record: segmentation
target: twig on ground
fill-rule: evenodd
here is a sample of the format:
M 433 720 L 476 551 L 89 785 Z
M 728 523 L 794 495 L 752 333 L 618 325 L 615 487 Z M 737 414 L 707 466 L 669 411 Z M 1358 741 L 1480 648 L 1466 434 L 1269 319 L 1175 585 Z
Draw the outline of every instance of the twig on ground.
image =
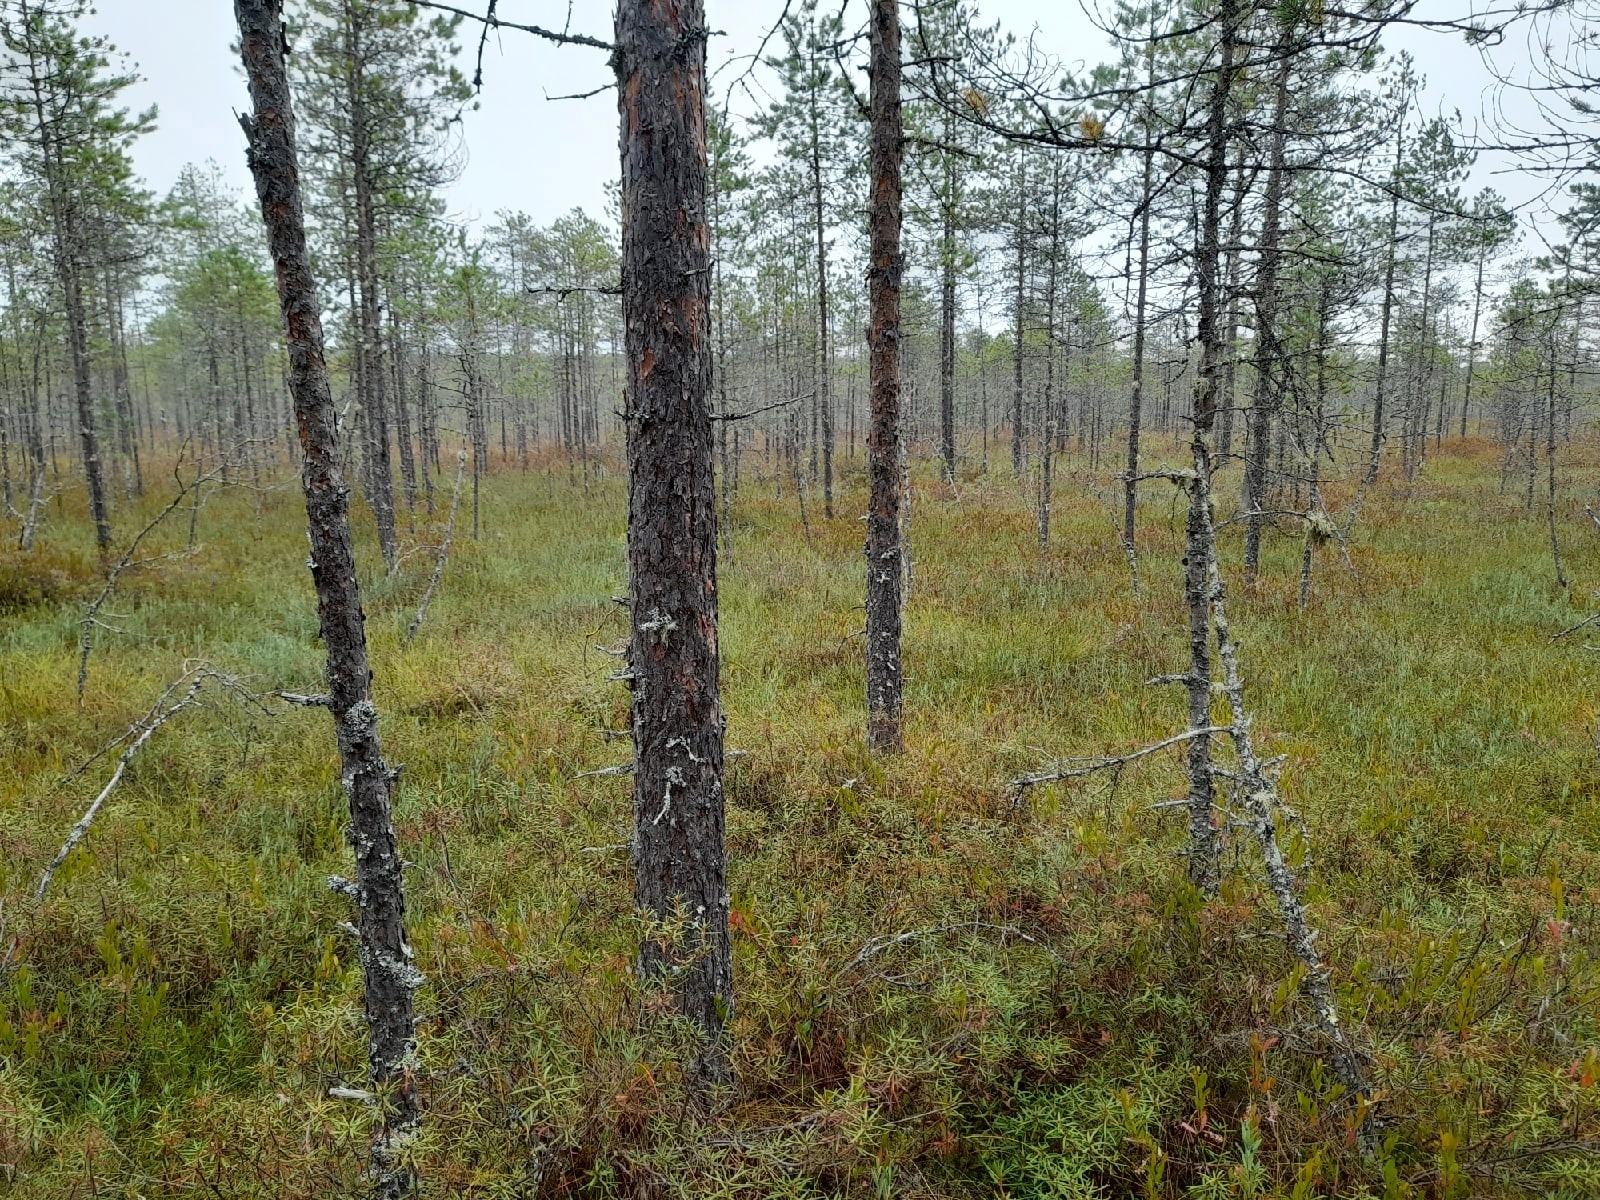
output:
M 1011 781 L 1013 803 L 1019 805 L 1027 790 L 1037 786 L 1085 776 L 1102 771 L 1116 769 L 1175 745 L 1188 742 L 1198 737 L 1231 732 L 1229 726 L 1208 726 L 1203 728 L 1187 730 L 1125 755 L 1083 760 L 1067 760 L 1079 765 L 1019 777 Z M 1187 679 L 1187 676 L 1165 677 L 1153 682 L 1170 682 Z
M 111 777 L 84 814 L 73 827 L 59 850 L 44 871 L 34 893 L 35 901 L 42 900 L 57 871 L 88 833 L 93 821 L 108 798 L 121 781 L 131 760 L 165 722 L 178 713 L 196 705 L 198 694 L 205 682 L 218 676 L 207 668 L 197 668 L 169 687 L 144 719 L 135 725 L 138 735 L 122 754 Z M 189 686 L 182 699 L 170 705 L 166 704 L 167 699 L 184 680 L 190 680 Z

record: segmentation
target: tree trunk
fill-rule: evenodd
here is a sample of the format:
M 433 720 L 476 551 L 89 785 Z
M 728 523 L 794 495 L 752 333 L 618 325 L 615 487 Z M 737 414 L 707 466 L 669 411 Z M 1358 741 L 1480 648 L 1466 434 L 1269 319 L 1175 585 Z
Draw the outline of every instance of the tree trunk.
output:
M 621 123 L 622 300 L 628 365 L 629 557 L 632 625 L 629 652 L 634 751 L 633 858 L 636 903 L 655 925 L 640 950 L 640 976 L 670 989 L 677 1008 L 705 1037 L 696 1072 L 713 1081 L 729 1075 L 726 1040 L 733 1002 L 723 783 L 723 720 L 718 681 L 717 518 L 711 422 L 710 251 L 704 99 L 707 31 L 702 0 L 665 5 L 646 0 L 621 0 L 617 8 L 615 61 Z
M 357 278 L 359 289 L 359 343 L 355 352 L 361 357 L 363 393 L 360 400 L 366 420 L 367 481 L 384 563 L 391 572 L 396 567 L 398 548 L 388 423 L 383 331 L 381 320 L 374 177 L 375 169 L 370 160 L 371 118 L 367 108 L 360 8 L 353 0 L 346 0 L 347 86 L 351 140 L 351 168 L 356 220 L 355 239 Z
M 391 304 L 389 316 L 390 338 L 390 351 L 396 409 L 397 438 L 403 486 L 408 513 L 414 513 L 417 495 L 417 479 L 412 437 L 412 426 L 406 387 L 405 350 L 397 307 Z M 526 460 L 525 442 L 522 457 Z
M 1210 441 L 1219 400 L 1222 361 L 1219 284 L 1221 203 L 1227 180 L 1228 129 L 1226 120 L 1238 24 L 1238 0 L 1222 0 L 1218 13 L 1221 36 L 1218 65 L 1213 78 L 1208 114 L 1205 189 L 1195 267 L 1199 298 L 1197 323 L 1201 355 L 1194 384 L 1192 450 L 1194 478 L 1186 527 L 1185 595 L 1189 618 L 1191 662 L 1187 680 L 1191 737 L 1188 753 L 1189 786 L 1189 876 L 1203 897 L 1214 896 L 1219 886 L 1218 832 L 1214 823 L 1214 785 L 1209 734 L 1194 732 L 1210 727 L 1211 675 L 1208 560 L 1214 552 L 1209 483 L 1213 465 Z
M 1060 251 L 1060 216 L 1061 184 L 1059 163 L 1054 163 L 1052 175 L 1052 205 L 1050 213 L 1049 259 L 1046 271 L 1045 322 L 1045 379 L 1042 398 L 1042 421 L 1039 493 L 1036 525 L 1040 550 L 1047 550 L 1049 545 L 1051 510 L 1053 499 L 1053 462 L 1065 421 L 1065 413 L 1057 410 L 1055 394 L 1056 328 Z
M 902 747 L 902 495 L 900 407 L 901 336 L 900 305 L 904 260 L 901 244 L 902 196 L 901 32 L 897 0 L 872 0 L 870 16 L 869 253 L 869 359 L 871 420 L 869 436 L 869 511 L 867 519 L 867 742 L 872 749 L 893 754 Z
M 253 103 L 253 118 L 242 118 L 249 144 L 249 160 L 268 234 L 286 330 L 291 384 L 303 457 L 302 468 L 320 631 L 327 655 L 328 708 L 333 715 L 350 812 L 349 836 L 356 856 L 356 881 L 336 884 L 354 899 L 358 916 L 371 1080 L 381 1095 L 381 1130 L 371 1150 L 377 1193 L 387 1199 L 409 1191 L 410 1181 L 394 1155 L 416 1130 L 421 1112 L 412 1078 L 415 1045 L 414 994 L 423 981 L 405 936 L 402 867 L 392 817 L 394 778 L 382 756 L 349 519 L 347 490 L 339 469 L 332 402 L 317 295 L 307 247 L 291 104 L 285 66 L 281 0 L 234 0 L 242 54 Z
M 1015 244 L 1015 271 L 1013 367 L 1012 460 L 1015 473 L 1020 480 L 1024 469 L 1025 426 L 1024 417 L 1024 345 L 1026 302 L 1026 150 L 1019 149 L 1016 220 L 1014 232 Z
M 1399 173 L 1403 158 L 1404 116 L 1398 122 L 1396 137 L 1396 154 L 1387 242 L 1387 260 L 1380 323 L 1378 356 L 1375 380 L 1371 447 L 1363 484 L 1369 488 L 1377 480 L 1385 432 L 1385 391 L 1388 367 L 1390 331 L 1394 301 L 1394 285 L 1398 255 Z M 1356 515 L 1353 507 L 1351 521 Z M 1355 508 L 1359 508 L 1359 494 Z
M 1277 335 L 1277 311 L 1281 218 L 1285 177 L 1286 124 L 1293 56 L 1290 46 L 1280 45 L 1273 111 L 1273 119 L 1255 295 L 1256 328 L 1255 345 L 1256 363 L 1246 475 L 1246 516 L 1245 572 L 1247 581 L 1253 581 L 1258 573 L 1262 524 L 1266 498 L 1267 457 L 1271 422 L 1280 403 L 1283 368 Z
M 946 482 L 954 486 L 956 467 L 955 403 L 956 342 L 956 261 L 957 173 L 954 153 L 945 150 L 945 195 L 942 199 L 940 257 L 941 261 L 940 388 L 940 448 Z M 945 128 L 946 142 L 954 138 L 953 120 L 947 117 Z
M 1154 152 L 1147 140 L 1143 158 L 1138 267 L 1129 407 L 1126 473 L 1124 479 L 1124 542 L 1129 555 L 1135 552 L 1136 510 L 1140 456 L 1140 431 L 1143 402 L 1149 266 L 1151 193 Z
M 813 91 L 811 114 L 811 161 L 817 285 L 818 356 L 816 394 L 816 406 L 820 412 L 822 465 L 825 517 L 833 518 L 833 481 L 834 423 L 831 381 L 830 322 L 824 193 L 821 158 L 820 115 L 817 110 Z

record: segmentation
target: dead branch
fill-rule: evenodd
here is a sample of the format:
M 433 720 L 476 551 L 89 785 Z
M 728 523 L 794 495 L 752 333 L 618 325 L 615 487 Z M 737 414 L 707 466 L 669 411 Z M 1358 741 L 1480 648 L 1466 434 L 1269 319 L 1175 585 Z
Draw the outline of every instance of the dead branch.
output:
M 1189 729 L 1126 755 L 1087 759 L 1066 760 L 1080 765 L 1019 777 L 1011 781 L 1013 803 L 1018 805 L 1028 789 L 1038 786 L 1084 776 L 1106 770 L 1115 770 L 1177 744 L 1186 743 L 1198 737 L 1231 732 L 1228 726 L 1208 726 L 1197 729 Z M 1164 678 L 1153 682 L 1170 682 L 1189 679 L 1187 675 Z
M 137 730 L 137 735 L 121 756 L 111 777 L 81 818 L 73 827 L 59 850 L 44 871 L 34 893 L 35 901 L 42 900 L 55 874 L 87 834 L 94 819 L 108 798 L 121 781 L 131 760 L 165 722 L 178 713 L 197 704 L 197 695 L 206 681 L 217 677 L 213 671 L 201 668 L 190 672 L 168 687 L 147 716 L 130 729 L 129 734 Z M 167 699 L 187 679 L 190 685 L 181 700 L 169 705 Z
M 461 495 L 467 455 L 464 448 L 458 452 L 458 469 L 444 537 L 430 582 L 416 614 L 406 632 L 404 643 L 409 645 L 425 618 L 438 586 L 453 542 L 454 529 Z
M 563 31 L 559 32 L 534 25 L 511 22 L 500 19 L 495 10 L 495 4 L 491 3 L 487 13 L 482 15 L 434 0 L 408 0 L 413 6 L 444 12 L 482 24 L 486 29 L 507 29 L 527 33 L 559 45 L 578 45 L 610 52 L 615 49 L 612 44 L 595 37 Z

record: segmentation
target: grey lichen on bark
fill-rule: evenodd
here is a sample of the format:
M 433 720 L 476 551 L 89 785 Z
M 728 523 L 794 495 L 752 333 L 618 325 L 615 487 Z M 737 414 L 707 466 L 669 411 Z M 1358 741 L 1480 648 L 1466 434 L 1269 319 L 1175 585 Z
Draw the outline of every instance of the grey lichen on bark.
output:
M 710 243 L 705 96 L 706 27 L 703 0 L 664 5 L 638 0 L 621 0 L 617 8 L 614 54 L 620 121 L 623 313 L 628 371 L 626 399 L 629 475 L 628 563 L 631 631 L 625 679 L 633 689 L 633 859 L 636 904 L 647 926 L 637 962 L 646 990 L 662 994 L 699 1037 L 690 1073 L 712 1083 L 732 1077 L 727 1035 L 734 1007 L 723 793 L 723 719 L 719 689 L 716 495 L 711 414 Z
M 424 983 L 405 935 L 402 867 L 391 810 L 396 774 L 383 759 L 350 525 L 348 489 L 342 475 L 318 297 L 307 245 L 291 98 L 286 71 L 282 0 L 234 0 L 241 52 L 251 92 L 252 114 L 240 120 L 248 140 L 248 156 L 275 266 L 289 361 L 289 379 L 302 455 L 302 476 L 321 638 L 326 650 L 327 706 L 333 717 L 350 817 L 348 833 L 356 861 L 355 880 L 340 891 L 354 891 L 369 1050 L 369 1076 L 379 1100 L 380 1127 L 370 1152 L 374 1194 L 384 1200 L 406 1194 L 413 1184 L 402 1150 L 415 1136 L 421 1113 L 415 1085 L 415 991 Z

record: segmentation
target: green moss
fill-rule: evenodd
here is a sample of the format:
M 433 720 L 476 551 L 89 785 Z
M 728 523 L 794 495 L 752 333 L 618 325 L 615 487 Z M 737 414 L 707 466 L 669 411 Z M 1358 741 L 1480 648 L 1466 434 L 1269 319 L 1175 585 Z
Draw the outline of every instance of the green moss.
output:
M 1599 1124 L 1593 883 L 1600 847 L 1592 663 L 1581 647 L 1549 636 L 1585 614 L 1600 547 L 1576 520 L 1568 550 L 1575 596 L 1553 586 L 1542 524 L 1493 494 L 1495 462 L 1474 447 L 1434 459 L 1416 493 L 1372 496 L 1348 568 L 1324 546 L 1308 610 L 1296 606 L 1299 534 L 1268 540 L 1262 584 L 1231 599 L 1265 747 L 1288 756 L 1284 792 L 1311 828 L 1313 916 L 1383 1093 L 1384 1160 L 1363 1164 L 1348 1135 L 1349 1106 L 1321 1063 L 1247 853 L 1217 903 L 1202 907 L 1182 883 L 1180 820 L 1149 807 L 1182 792 L 1177 755 L 1010 803 L 1005 781 L 1049 757 L 1126 751 L 1182 727 L 1183 697 L 1143 682 L 1186 661 L 1178 564 L 1182 527 L 1154 484 L 1142 510 L 1140 603 L 1101 503 L 1065 488 L 1046 555 L 1010 481 L 965 479 L 955 500 L 929 478 L 916 489 L 907 652 L 908 751 L 881 763 L 861 747 L 859 476 L 845 465 L 838 519 L 800 524 L 748 471 L 720 597 L 731 767 L 727 790 L 736 934 L 739 1093 L 707 1117 L 683 1105 L 681 1030 L 646 1021 L 629 973 L 638 928 L 631 913 L 626 780 L 576 777 L 625 757 L 626 694 L 608 679 L 624 626 L 623 485 L 505 472 L 486 482 L 483 537 L 462 537 L 422 633 L 403 645 L 441 530 L 418 514 L 400 573 L 383 579 L 366 522 L 360 530 L 377 695 L 389 757 L 405 765 L 399 804 L 414 942 L 424 969 L 422 1071 L 430 1118 L 416 1151 L 430 1195 L 554 1195 L 1070 1197 L 1383 1194 L 1389 1180 L 1424 1196 L 1469 1183 L 1480 1194 L 1591 1195 Z M 41 555 L 73 566 L 61 591 L 31 584 L 0 627 L 0 1185 L 16 1195 L 328 1196 L 357 1191 L 369 1117 L 325 1093 L 363 1076 L 358 969 L 325 877 L 348 869 L 332 733 L 320 712 L 268 712 L 218 695 L 157 733 L 42 906 L 26 899 L 39 871 L 110 768 L 62 777 L 130 724 L 190 659 L 204 659 L 258 689 L 316 690 L 322 667 L 293 480 L 261 496 L 216 494 L 200 514 L 198 548 L 129 576 L 111 605 L 122 633 L 98 633 L 82 707 L 72 697 L 78 593 L 92 578 L 92 536 L 80 513 L 57 516 Z M 151 538 L 151 554 L 185 549 L 182 521 Z

